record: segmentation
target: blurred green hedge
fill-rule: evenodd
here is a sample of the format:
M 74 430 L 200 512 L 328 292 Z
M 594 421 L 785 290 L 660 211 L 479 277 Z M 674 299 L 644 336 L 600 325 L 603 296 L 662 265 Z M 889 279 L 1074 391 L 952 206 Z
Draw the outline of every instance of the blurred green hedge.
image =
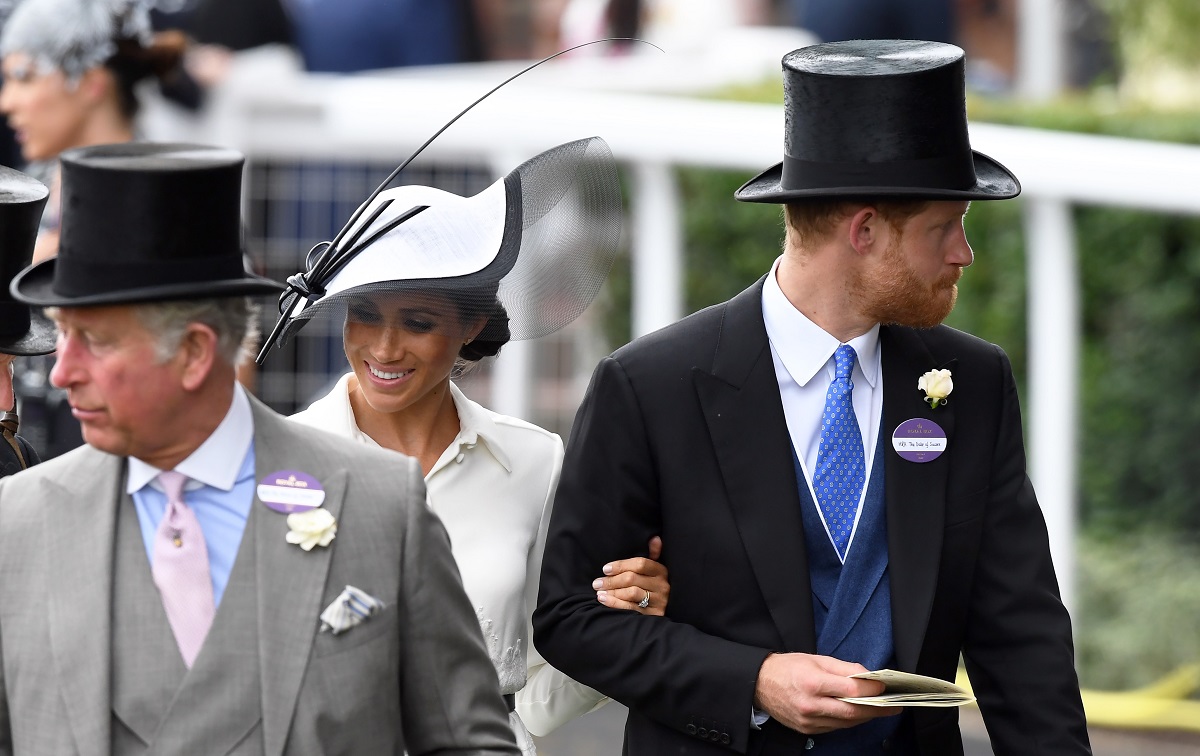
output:
M 1075 642 L 1079 673 L 1083 684 L 1092 689 L 1129 690 L 1152 684 L 1182 666 L 1200 661 L 1200 551 L 1194 541 L 1158 534 L 1134 534 L 1119 540 L 1082 539 L 1079 545 L 1079 604 L 1075 612 Z M 1200 690 L 1192 697 L 1200 701 Z

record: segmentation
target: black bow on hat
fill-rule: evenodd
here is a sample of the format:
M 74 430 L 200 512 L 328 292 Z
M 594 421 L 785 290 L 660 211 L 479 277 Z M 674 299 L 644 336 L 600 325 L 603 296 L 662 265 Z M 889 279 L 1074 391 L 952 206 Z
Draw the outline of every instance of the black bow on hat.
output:
M 54 351 L 56 336 L 54 325 L 39 313 L 31 314 L 29 307 L 12 299 L 6 285 L 32 260 L 40 219 L 48 197 L 48 189 L 37 180 L 11 168 L 0 166 L 0 283 L 4 284 L 0 289 L 0 353 L 24 356 L 46 354 Z
M 796 50 L 783 57 L 785 108 L 785 153 L 783 161 L 741 186 L 734 198 L 748 202 L 781 203 L 810 198 L 853 196 L 954 200 L 1014 198 L 1021 190 L 1016 177 L 996 161 L 970 148 L 966 118 L 964 53 L 959 47 L 943 43 L 901 40 L 857 40 L 814 45 Z
M 61 154 L 62 222 L 58 256 L 22 271 L 11 283 L 11 293 L 20 301 L 36 305 L 73 307 L 278 293 L 283 285 L 245 271 L 241 240 L 241 191 L 242 155 L 234 150 L 190 144 L 125 143 L 79 148 Z

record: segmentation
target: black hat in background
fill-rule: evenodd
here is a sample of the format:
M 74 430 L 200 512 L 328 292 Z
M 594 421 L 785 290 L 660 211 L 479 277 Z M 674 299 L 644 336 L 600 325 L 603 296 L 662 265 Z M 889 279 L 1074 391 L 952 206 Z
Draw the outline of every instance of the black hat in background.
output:
M 12 281 L 10 290 L 17 300 L 36 305 L 75 307 L 278 293 L 283 285 L 245 271 L 241 240 L 241 191 L 242 155 L 234 150 L 199 145 L 135 142 L 74 149 L 61 154 L 62 220 L 58 256 L 26 269 Z
M 734 198 L 744 202 L 783 203 L 804 199 L 859 196 L 949 200 L 1008 199 L 1021 192 L 1016 177 L 996 161 L 970 148 L 966 116 L 964 51 L 945 43 L 901 40 L 856 40 L 812 45 L 791 52 L 783 58 L 785 134 L 784 160 L 738 188 Z
M 0 166 L 0 280 L 4 285 L 0 295 L 0 353 L 26 356 L 52 353 L 55 348 L 56 334 L 54 325 L 39 313 L 32 314 L 29 307 L 13 300 L 9 294 L 8 283 L 31 262 L 41 216 L 48 197 L 48 188 L 35 179 L 11 168 Z

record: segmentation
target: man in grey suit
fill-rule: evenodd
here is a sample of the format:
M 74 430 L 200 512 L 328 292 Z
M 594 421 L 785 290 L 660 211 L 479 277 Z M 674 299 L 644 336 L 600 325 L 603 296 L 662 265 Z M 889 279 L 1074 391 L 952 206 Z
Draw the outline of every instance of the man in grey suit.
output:
M 235 381 L 237 358 L 255 312 L 247 297 L 279 290 L 277 284 L 243 272 L 239 234 L 241 155 L 225 150 L 184 145 L 135 144 L 84 148 L 62 156 L 64 218 L 59 257 L 24 270 L 11 284 L 14 297 L 49 308 L 61 331 L 52 382 L 66 389 L 88 445 L 0 484 L 0 754 L 267 754 L 517 754 L 503 700 L 441 524 L 426 508 L 423 480 L 415 461 L 291 424 L 250 397 Z

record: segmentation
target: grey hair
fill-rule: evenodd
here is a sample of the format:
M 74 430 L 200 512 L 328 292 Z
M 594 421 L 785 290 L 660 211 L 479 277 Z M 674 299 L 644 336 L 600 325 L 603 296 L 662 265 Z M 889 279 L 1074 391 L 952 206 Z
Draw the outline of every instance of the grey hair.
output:
M 70 81 L 76 81 L 88 70 L 102 64 L 115 53 L 117 39 L 138 39 L 145 43 L 149 41 L 151 30 L 147 0 L 24 0 L 11 9 L 0 37 L 0 57 L 16 52 L 26 53 L 34 59 L 42 73 L 60 69 Z
M 259 338 L 260 306 L 248 297 L 232 297 L 230 298 L 183 300 L 132 305 L 139 322 L 157 338 L 156 352 L 160 361 L 166 362 L 177 352 L 189 324 L 200 323 L 211 328 L 218 337 L 217 349 L 220 356 L 230 364 L 235 366 L 248 359 L 253 359 Z

